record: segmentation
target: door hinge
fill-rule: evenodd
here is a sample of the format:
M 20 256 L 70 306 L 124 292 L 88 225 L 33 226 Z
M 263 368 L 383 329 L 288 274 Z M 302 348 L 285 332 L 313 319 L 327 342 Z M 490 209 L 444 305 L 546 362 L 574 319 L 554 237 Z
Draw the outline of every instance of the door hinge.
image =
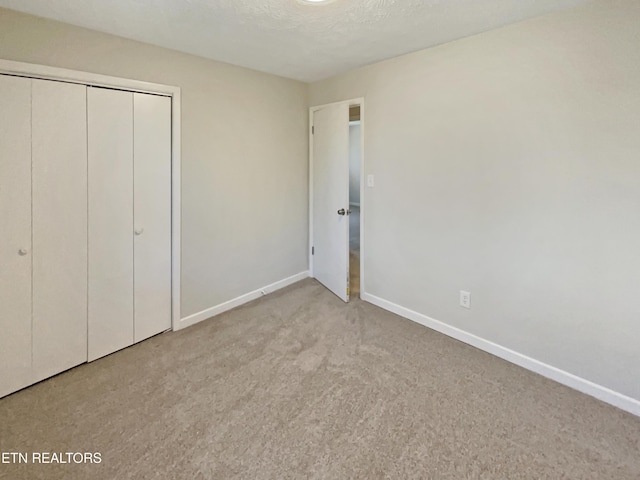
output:
M 312 255 L 314 255 L 315 251 L 315 247 L 312 246 Z
M 316 127 L 312 126 L 312 136 L 315 132 L 315 128 Z

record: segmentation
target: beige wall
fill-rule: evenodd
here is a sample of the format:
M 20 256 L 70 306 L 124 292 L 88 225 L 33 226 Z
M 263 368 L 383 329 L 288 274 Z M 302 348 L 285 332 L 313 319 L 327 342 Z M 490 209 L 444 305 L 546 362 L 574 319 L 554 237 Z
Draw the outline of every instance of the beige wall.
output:
M 365 96 L 365 174 L 375 174 L 375 188 L 367 188 L 365 198 L 365 282 L 368 293 L 429 316 L 636 399 L 640 399 L 640 26 L 640 3 L 636 0 L 609 0 L 525 22 L 346 73 L 310 86 L 311 105 Z M 458 307 L 459 290 L 472 291 L 472 310 Z
M 307 143 L 308 101 L 306 84 L 216 62 L 0 8 L 0 58 L 72 69 L 178 86 L 182 88 L 182 317 L 190 315 L 307 269 Z

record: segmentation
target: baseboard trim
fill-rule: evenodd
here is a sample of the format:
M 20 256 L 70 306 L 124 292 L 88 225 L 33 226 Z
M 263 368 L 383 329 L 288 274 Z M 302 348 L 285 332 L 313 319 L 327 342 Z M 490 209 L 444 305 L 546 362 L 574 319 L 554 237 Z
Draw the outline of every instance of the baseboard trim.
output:
M 220 304 L 201 311 L 181 319 L 178 330 L 182 329 L 213 317 L 244 304 L 304 279 L 310 276 L 310 271 L 304 271 L 297 274 L 252 291 Z
M 570 373 L 487 340 L 465 331 L 370 294 L 362 292 L 361 299 L 393 313 L 484 351 L 578 391 L 593 397 L 635 415 L 640 417 L 640 401 Z

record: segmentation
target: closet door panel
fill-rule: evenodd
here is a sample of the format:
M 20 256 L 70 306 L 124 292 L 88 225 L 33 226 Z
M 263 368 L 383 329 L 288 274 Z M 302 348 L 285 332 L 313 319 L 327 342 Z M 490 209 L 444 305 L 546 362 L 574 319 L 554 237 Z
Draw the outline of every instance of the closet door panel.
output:
M 89 204 L 88 255 L 89 259 L 88 312 L 88 360 L 93 360 L 125 347 L 133 343 L 133 214 L 133 93 L 96 88 L 88 88 L 88 190 Z
M 134 260 L 135 316 L 134 329 L 136 342 L 171 328 L 171 100 L 167 97 L 135 93 L 134 98 L 134 223 L 135 227 L 134 248 Z
M 0 75 L 0 265 L 0 397 L 30 384 L 32 343 L 31 288 L 32 255 L 31 238 L 31 80 L 27 79 Z
M 86 116 L 86 86 L 45 80 L 32 80 L 32 168 L 33 208 L 33 362 L 35 382 L 87 361 L 87 139 Z

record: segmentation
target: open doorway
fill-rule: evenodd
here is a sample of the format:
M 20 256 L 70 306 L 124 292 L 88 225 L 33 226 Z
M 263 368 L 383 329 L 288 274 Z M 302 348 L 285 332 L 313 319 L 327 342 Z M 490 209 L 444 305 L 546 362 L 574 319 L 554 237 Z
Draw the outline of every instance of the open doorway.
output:
M 345 302 L 360 296 L 364 289 L 362 278 L 363 266 L 361 262 L 363 248 L 362 227 L 364 217 L 363 206 L 363 156 L 364 98 L 310 107 L 310 196 L 309 255 L 310 275 L 321 283 Z
M 350 211 L 349 224 L 349 253 L 350 297 L 355 298 L 359 297 L 360 291 L 360 217 L 361 203 L 360 199 L 361 175 L 361 130 L 360 105 L 354 105 L 349 107 L 349 207 Z

